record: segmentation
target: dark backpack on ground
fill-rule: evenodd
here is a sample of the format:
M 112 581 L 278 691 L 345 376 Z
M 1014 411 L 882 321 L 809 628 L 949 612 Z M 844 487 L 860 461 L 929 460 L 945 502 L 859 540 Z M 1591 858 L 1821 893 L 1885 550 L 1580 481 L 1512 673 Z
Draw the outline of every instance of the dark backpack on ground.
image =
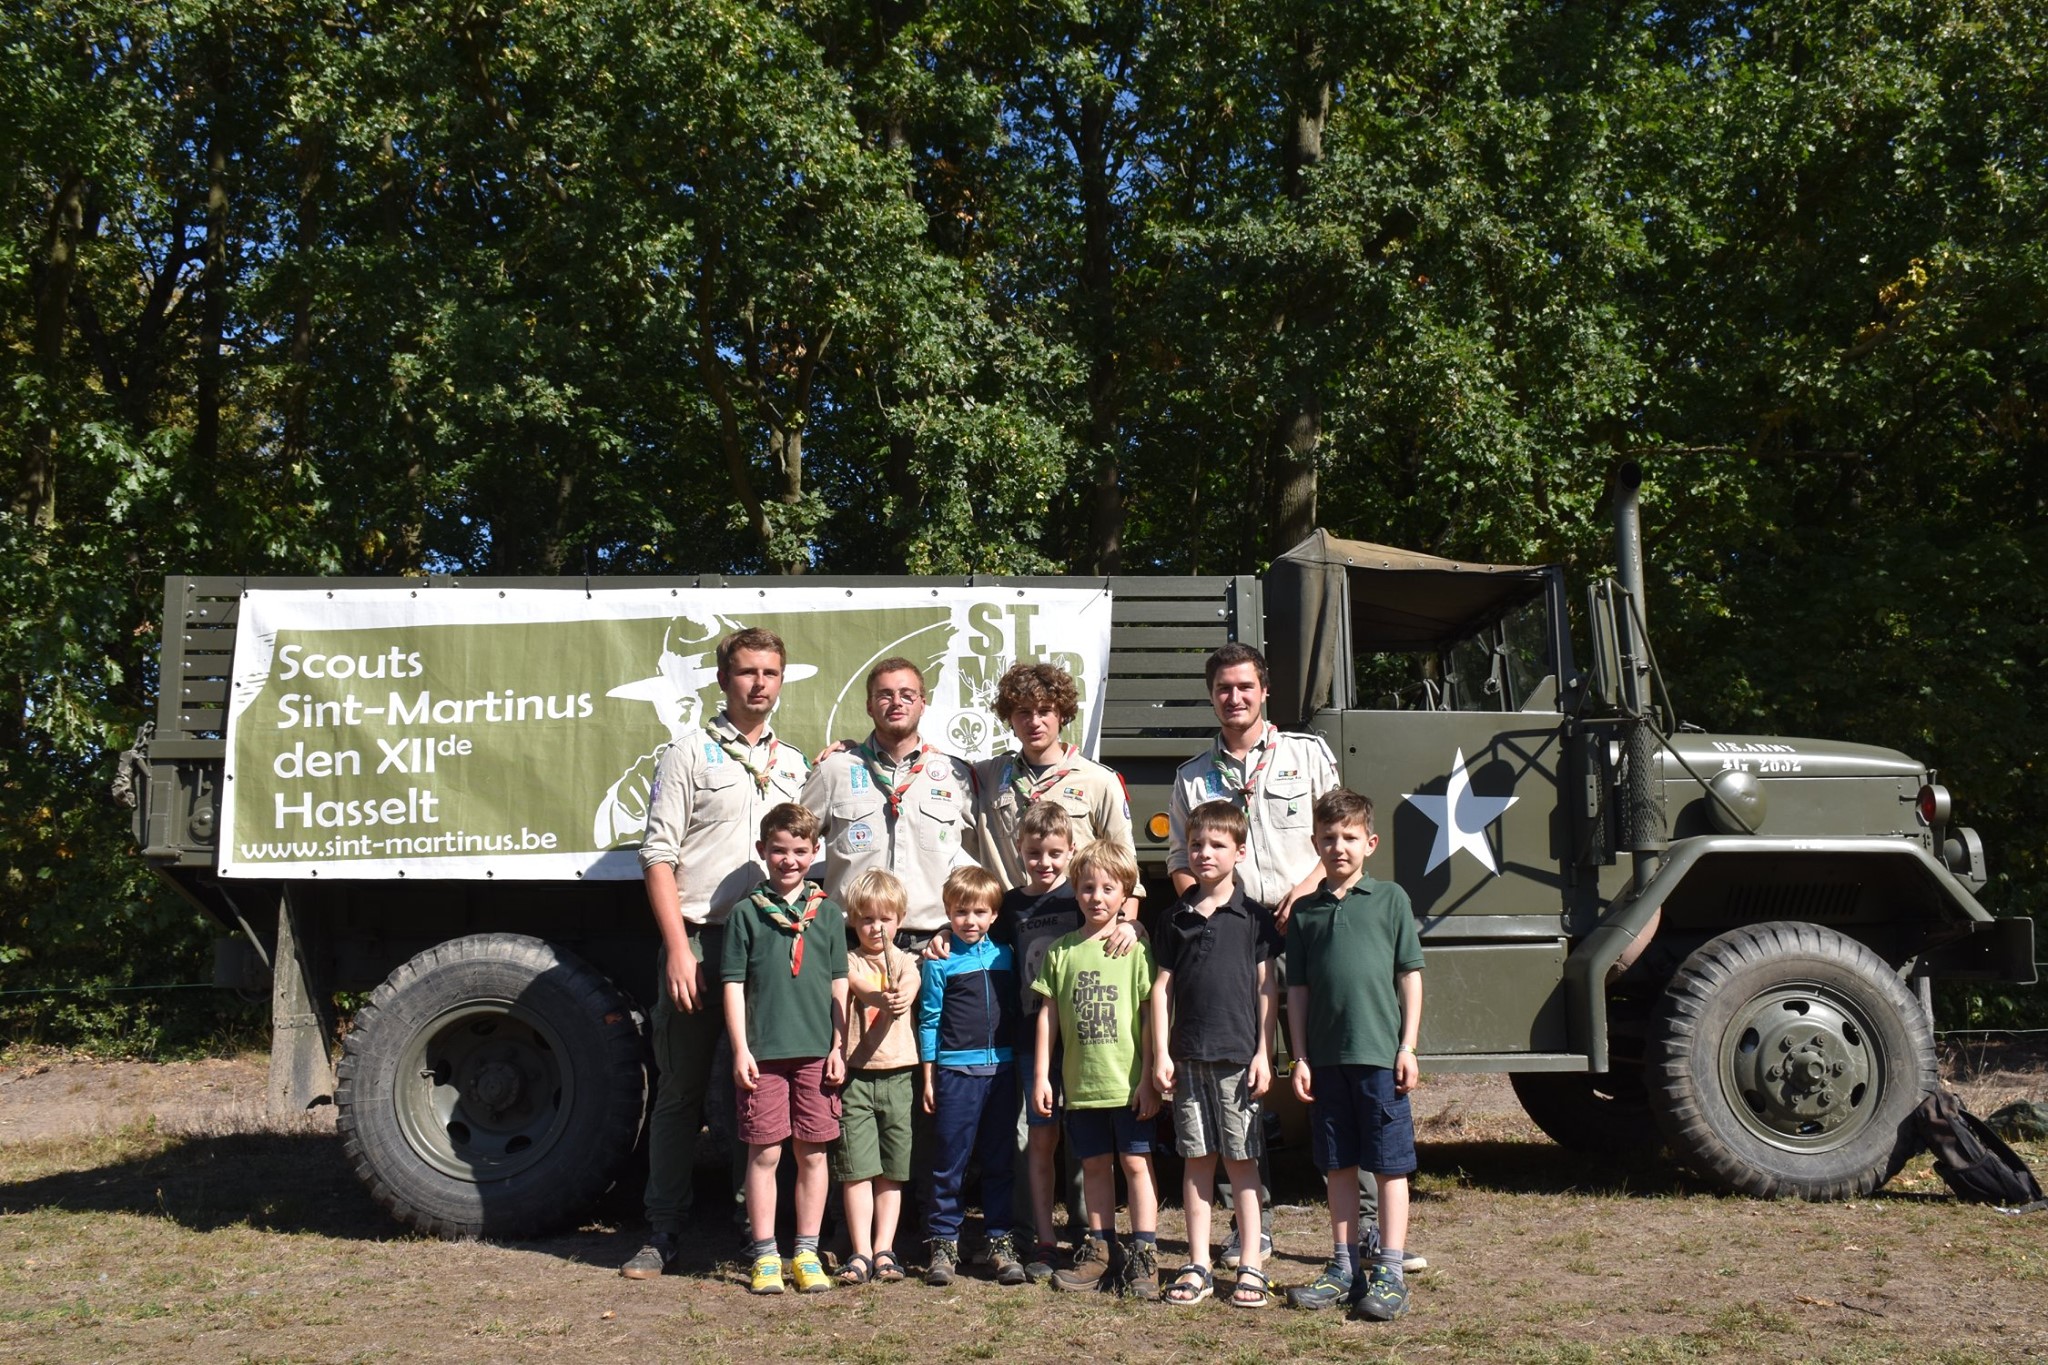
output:
M 1979 1118 L 1968 1112 L 1952 1090 L 1942 1087 L 1929 1092 L 1914 1114 L 1921 1140 L 1935 1156 L 1935 1169 L 1958 1198 L 1966 1202 L 1993 1204 L 2010 1208 L 2044 1203 L 2043 1191 L 2023 1159 Z

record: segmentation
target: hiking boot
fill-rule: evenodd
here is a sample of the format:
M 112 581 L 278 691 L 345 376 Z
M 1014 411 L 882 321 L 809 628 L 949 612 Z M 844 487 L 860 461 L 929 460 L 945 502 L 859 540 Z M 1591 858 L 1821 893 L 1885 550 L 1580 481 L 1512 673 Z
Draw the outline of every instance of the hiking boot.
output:
M 1292 1307 L 1314 1311 L 1321 1311 L 1346 1304 L 1353 1298 L 1354 1280 L 1352 1273 L 1333 1261 L 1328 1263 L 1313 1281 L 1306 1285 L 1293 1287 L 1287 1291 L 1287 1301 Z
M 651 1235 L 646 1243 L 626 1262 L 620 1267 L 620 1275 L 625 1278 L 638 1279 L 656 1278 L 665 1273 L 678 1255 L 677 1237 L 673 1234 L 657 1232 Z
M 1056 1245 L 1047 1243 L 1038 1243 L 1031 1258 L 1023 1267 L 1026 1278 L 1032 1283 L 1044 1283 L 1051 1280 L 1055 1272 L 1058 1249 Z
M 1077 1291 L 1096 1290 L 1102 1288 L 1109 1271 L 1108 1247 L 1105 1239 L 1085 1235 L 1074 1251 L 1070 1265 L 1055 1272 L 1050 1280 L 1055 1289 Z
M 930 1251 L 924 1282 L 932 1286 L 946 1286 L 953 1283 L 959 1259 L 958 1245 L 956 1241 L 946 1240 L 934 1240 L 929 1243 Z
M 1157 1247 L 1155 1242 L 1133 1239 L 1126 1244 L 1122 1274 L 1122 1290 L 1127 1296 L 1146 1302 L 1156 1301 L 1160 1294 L 1158 1279 Z
M 1376 1266 L 1370 1272 L 1364 1292 L 1352 1309 L 1352 1317 L 1381 1322 L 1391 1321 L 1404 1315 L 1409 1309 L 1409 1296 L 1405 1278 L 1385 1266 Z
M 1002 1234 L 989 1241 L 982 1258 L 982 1264 L 997 1284 L 1011 1286 L 1025 1283 L 1027 1276 L 1025 1267 L 1018 1258 L 1013 1240 L 1009 1234 Z
M 1233 1225 L 1233 1230 L 1221 1249 L 1219 1263 L 1231 1269 L 1239 1269 L 1241 1260 L 1241 1245 L 1240 1234 Z M 1271 1259 L 1273 1252 L 1273 1240 L 1270 1234 L 1262 1230 L 1260 1236 L 1260 1252 L 1262 1265 Z

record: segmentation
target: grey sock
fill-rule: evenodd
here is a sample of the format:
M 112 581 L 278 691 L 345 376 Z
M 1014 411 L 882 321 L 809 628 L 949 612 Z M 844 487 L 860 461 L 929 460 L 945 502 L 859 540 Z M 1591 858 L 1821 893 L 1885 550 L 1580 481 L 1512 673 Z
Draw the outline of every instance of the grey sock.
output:
M 1332 1262 L 1335 1267 L 1347 1275 L 1355 1273 L 1354 1249 L 1351 1245 L 1341 1242 L 1333 1243 Z
M 1403 1250 L 1399 1248 L 1383 1248 L 1379 1252 L 1376 1259 L 1376 1267 L 1387 1271 L 1392 1279 L 1398 1283 L 1403 1282 L 1405 1278 L 1402 1265 L 1403 1257 Z
M 776 1240 L 772 1238 L 750 1241 L 748 1245 L 749 1258 L 757 1260 L 765 1256 L 776 1255 L 778 1250 Z
M 800 1235 L 795 1238 L 795 1254 L 801 1254 L 807 1251 L 815 1254 L 819 1250 L 820 1236 L 816 1235 L 804 1236 Z

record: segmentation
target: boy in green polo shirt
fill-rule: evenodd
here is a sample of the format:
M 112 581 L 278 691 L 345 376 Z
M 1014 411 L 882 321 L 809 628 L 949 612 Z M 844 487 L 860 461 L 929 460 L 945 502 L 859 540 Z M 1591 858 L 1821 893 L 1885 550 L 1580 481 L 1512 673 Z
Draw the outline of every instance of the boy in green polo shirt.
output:
M 1368 877 L 1363 864 L 1377 846 L 1370 799 L 1339 787 L 1318 798 L 1314 806 L 1314 842 L 1326 876 L 1320 890 L 1296 902 L 1285 943 L 1291 1037 L 1305 1045 L 1293 1065 L 1293 1087 L 1298 1098 L 1311 1106 L 1311 1147 L 1315 1164 L 1324 1172 L 1334 1248 L 1331 1261 L 1315 1281 L 1289 1292 L 1294 1306 L 1320 1310 L 1351 1300 L 1355 1316 L 1381 1322 L 1399 1317 L 1409 1309 L 1401 1258 L 1407 1232 L 1410 1176 L 1416 1168 L 1409 1095 L 1420 1077 L 1415 1051 L 1420 1025 L 1423 959 L 1409 898 L 1400 887 Z M 1358 1185 L 1360 1167 L 1375 1173 L 1379 1198 L 1380 1242 L 1372 1266 L 1361 1264 Z
M 750 1291 L 761 1295 L 784 1293 L 782 1262 L 775 1239 L 776 1175 L 783 1141 L 794 1139 L 796 1236 L 793 1268 L 800 1292 L 824 1292 L 832 1287 L 819 1258 L 818 1243 L 829 1183 L 828 1146 L 840 1136 L 840 1086 L 844 1083 L 848 960 L 843 912 L 807 875 L 819 847 L 820 820 L 802 805 L 783 802 L 762 818 L 758 850 L 768 877 L 734 907 L 727 925 L 721 968 L 725 1012 L 733 1050 L 740 1140 L 747 1145 L 746 1200 L 752 1235 Z

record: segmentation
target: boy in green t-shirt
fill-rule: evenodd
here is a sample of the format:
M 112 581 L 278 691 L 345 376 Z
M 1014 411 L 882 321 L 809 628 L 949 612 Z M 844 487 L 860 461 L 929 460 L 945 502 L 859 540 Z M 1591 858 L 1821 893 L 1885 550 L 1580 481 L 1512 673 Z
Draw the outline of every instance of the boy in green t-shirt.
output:
M 1293 1089 L 1310 1106 L 1312 1159 L 1325 1176 L 1333 1245 L 1332 1259 L 1315 1281 L 1289 1292 L 1296 1307 L 1325 1309 L 1350 1300 L 1356 1316 L 1385 1322 L 1409 1309 L 1401 1258 L 1407 1232 L 1410 1175 L 1417 1169 L 1409 1095 L 1420 1079 L 1415 1049 L 1420 1027 L 1423 958 L 1409 898 L 1400 887 L 1368 877 L 1363 864 L 1377 846 L 1370 799 L 1341 787 L 1319 796 L 1314 806 L 1314 842 L 1325 873 L 1322 888 L 1296 902 L 1286 941 L 1289 1023 L 1301 1053 L 1294 1062 Z M 1379 1196 L 1380 1244 L 1368 1268 L 1360 1245 L 1358 1171 L 1374 1172 Z
M 1082 928 L 1059 939 L 1047 950 L 1032 989 L 1049 1002 L 1038 1011 L 1032 1108 L 1042 1116 L 1051 1116 L 1054 1098 L 1049 1061 L 1064 1039 L 1062 1071 L 1068 1148 L 1082 1166 L 1088 1229 L 1069 1266 L 1053 1275 L 1054 1287 L 1067 1290 L 1099 1289 L 1109 1273 L 1116 1204 L 1113 1153 L 1127 1180 L 1133 1239 L 1123 1259 L 1122 1287 L 1135 1298 L 1157 1299 L 1157 1199 L 1151 1164 L 1150 1127 L 1160 1105 L 1146 1064 L 1144 1004 L 1153 984 L 1153 961 L 1143 941 L 1122 957 L 1111 957 L 1105 947 L 1120 925 L 1120 910 L 1137 883 L 1137 866 L 1129 850 L 1100 839 L 1077 851 L 1069 866 L 1070 879 L 1084 919 Z
M 752 1238 L 750 1291 L 759 1294 L 784 1293 L 782 1262 L 775 1239 L 776 1175 L 783 1141 L 792 1139 L 797 1172 L 795 1189 L 796 1239 L 793 1267 L 800 1292 L 824 1292 L 832 1287 L 819 1258 L 818 1241 L 829 1184 L 828 1147 L 838 1136 L 848 996 L 845 921 L 840 907 L 806 877 L 818 850 L 820 820 L 801 804 L 783 803 L 765 813 L 758 850 L 768 878 L 733 908 L 726 930 L 721 968 L 725 1013 L 733 1049 L 739 1138 L 749 1148 L 745 1187 Z

